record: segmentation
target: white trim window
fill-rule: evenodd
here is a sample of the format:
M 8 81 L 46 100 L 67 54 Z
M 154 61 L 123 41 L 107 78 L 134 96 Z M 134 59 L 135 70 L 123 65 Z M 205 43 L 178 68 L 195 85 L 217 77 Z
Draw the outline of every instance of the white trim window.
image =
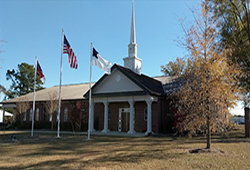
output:
M 33 121 L 32 120 L 33 109 L 30 109 L 29 120 L 29 121 Z
M 37 108 L 36 111 L 36 119 L 34 120 L 39 121 L 39 108 Z
M 23 121 L 26 121 L 26 112 L 27 111 L 23 112 Z
M 144 121 L 147 121 L 147 117 L 148 115 L 147 110 L 147 106 L 144 110 Z
M 64 122 L 67 122 L 68 120 L 68 110 L 67 106 L 64 110 Z
M 49 122 L 52 122 L 53 113 L 50 113 L 49 116 Z

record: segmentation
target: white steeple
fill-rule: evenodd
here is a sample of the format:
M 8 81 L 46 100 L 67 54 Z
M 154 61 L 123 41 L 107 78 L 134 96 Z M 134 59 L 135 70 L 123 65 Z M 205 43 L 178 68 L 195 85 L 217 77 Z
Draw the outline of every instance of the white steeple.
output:
M 131 27 L 130 42 L 131 43 L 136 43 L 136 39 L 135 26 L 134 11 L 134 0 L 132 3 L 132 12 Z
M 125 67 L 130 69 L 134 72 L 138 74 L 141 74 L 141 64 L 142 60 L 137 57 L 137 46 L 136 41 L 135 24 L 134 7 L 134 0 L 132 3 L 132 16 L 131 25 L 130 40 L 130 44 L 128 46 L 128 57 L 123 59 L 124 61 L 124 65 Z

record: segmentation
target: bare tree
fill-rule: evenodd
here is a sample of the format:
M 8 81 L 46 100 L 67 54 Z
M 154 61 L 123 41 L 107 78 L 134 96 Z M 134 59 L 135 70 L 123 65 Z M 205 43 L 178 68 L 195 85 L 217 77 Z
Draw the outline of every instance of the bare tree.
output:
M 46 101 L 45 106 L 46 111 L 49 115 L 51 118 L 51 129 L 53 129 L 55 119 L 54 121 L 53 117 L 56 117 L 53 115 L 55 115 L 59 105 L 59 101 L 58 94 L 56 91 L 50 91 L 52 92 L 48 92 L 49 99 L 50 100 Z
M 30 107 L 30 103 L 29 103 L 27 98 L 25 97 L 21 98 L 17 101 L 19 102 L 16 102 L 16 110 L 19 115 L 21 115 L 21 122 L 23 122 L 23 118 L 22 117 L 23 113 L 27 111 Z
M 5 95 L 6 94 L 6 90 L 0 83 L 0 94 L 2 91 Z

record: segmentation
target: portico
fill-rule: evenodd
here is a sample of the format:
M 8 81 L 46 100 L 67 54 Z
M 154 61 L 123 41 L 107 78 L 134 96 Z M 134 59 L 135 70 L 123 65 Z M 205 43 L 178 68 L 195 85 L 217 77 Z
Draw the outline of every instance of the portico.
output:
M 104 107 L 104 123 L 103 121 L 104 127 L 102 131 L 103 133 L 107 133 L 109 132 L 108 121 L 108 117 L 109 103 L 114 103 L 125 102 L 129 103 L 129 109 L 126 111 L 129 111 L 129 130 L 126 132 L 129 134 L 137 133 L 136 132 L 134 127 L 136 122 L 135 119 L 135 110 L 134 103 L 137 102 L 145 102 L 147 105 L 147 129 L 146 134 L 151 133 L 152 133 L 152 111 L 151 106 L 153 102 L 157 102 L 158 97 L 148 96 L 144 95 L 146 96 L 138 96 L 118 97 L 109 97 L 93 98 L 92 100 L 93 102 L 91 110 L 93 111 L 91 117 L 91 132 L 95 131 L 94 126 L 94 107 L 95 103 L 103 103 Z M 120 114 L 117 112 L 115 113 L 111 113 L 110 117 L 111 116 L 113 116 L 113 114 Z M 120 119 L 117 119 L 117 125 L 119 125 L 119 123 Z M 119 131 L 119 126 L 117 127 L 117 131 Z

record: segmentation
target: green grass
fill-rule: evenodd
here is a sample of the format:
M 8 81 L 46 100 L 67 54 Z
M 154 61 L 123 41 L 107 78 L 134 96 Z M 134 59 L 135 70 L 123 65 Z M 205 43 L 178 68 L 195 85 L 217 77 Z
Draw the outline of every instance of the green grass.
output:
M 49 134 L 35 133 L 35 138 L 30 138 L 30 133 L 12 132 L 7 132 L 0 131 L 0 169 L 99 169 L 103 170 L 114 169 L 133 169 L 138 170 L 153 169 L 186 170 L 212 169 L 217 170 L 221 169 L 230 170 L 238 169 L 243 170 L 250 170 L 250 139 L 244 138 L 244 131 L 241 125 L 238 130 L 231 131 L 227 136 L 223 137 L 213 136 L 211 148 L 215 151 L 221 151 L 223 152 L 200 153 L 192 154 L 188 152 L 193 149 L 206 148 L 206 139 L 203 137 L 192 138 L 192 139 L 181 137 L 176 138 L 168 137 L 157 138 L 153 137 L 134 138 L 126 137 L 118 137 L 92 136 L 92 140 L 86 140 L 87 136 L 77 135 L 61 135 L 61 139 L 57 139 L 55 134 Z M 11 142 L 10 137 L 14 133 L 18 139 L 16 143 Z

